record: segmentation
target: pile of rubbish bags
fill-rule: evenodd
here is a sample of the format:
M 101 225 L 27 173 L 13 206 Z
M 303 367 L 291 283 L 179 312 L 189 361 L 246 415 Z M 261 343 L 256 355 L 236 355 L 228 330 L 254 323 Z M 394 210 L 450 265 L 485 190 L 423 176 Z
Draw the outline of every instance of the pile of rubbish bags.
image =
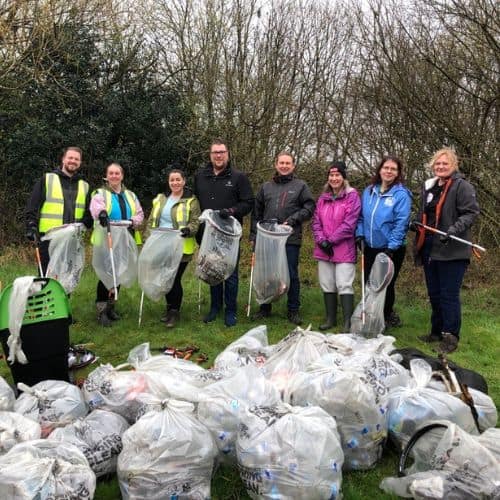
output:
M 31 387 L 19 384 L 22 393 L 17 399 L 11 387 L 0 377 L 0 498 L 53 498 L 93 498 L 97 478 L 116 474 L 123 498 L 211 498 L 211 478 L 219 463 L 234 467 L 251 498 L 312 499 L 342 498 L 342 472 L 375 468 L 387 446 L 395 446 L 403 452 L 399 477 L 385 478 L 380 485 L 384 491 L 408 498 L 500 498 L 500 432 L 495 404 L 487 394 L 470 389 L 474 409 L 463 401 L 460 394 L 447 392 L 446 385 L 435 379 L 429 364 L 423 359 L 412 360 L 408 371 L 394 353 L 394 337 L 380 336 L 368 339 L 355 334 L 326 334 L 297 328 L 275 345 L 269 345 L 266 326 L 255 327 L 232 343 L 216 357 L 212 369 L 205 369 L 192 361 L 152 354 L 147 343 L 136 346 L 121 366 L 101 365 L 90 373 L 81 389 L 63 381 L 43 381 Z

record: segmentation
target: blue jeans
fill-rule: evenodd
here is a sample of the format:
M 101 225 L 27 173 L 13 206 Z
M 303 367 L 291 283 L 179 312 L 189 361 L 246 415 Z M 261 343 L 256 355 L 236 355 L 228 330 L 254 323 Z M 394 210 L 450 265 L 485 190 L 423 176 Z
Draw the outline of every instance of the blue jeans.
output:
M 239 256 L 233 273 L 222 283 L 210 287 L 211 303 L 211 310 L 220 311 L 222 308 L 223 300 L 224 298 L 225 308 L 226 312 L 232 312 L 236 314 L 237 310 L 237 301 L 239 277 L 238 276 Z
M 461 322 L 461 314 L 460 291 L 466 269 L 469 263 L 468 260 L 437 261 L 430 258 L 430 253 L 432 246 L 432 242 L 429 238 L 425 243 L 422 252 L 425 277 L 428 294 L 432 310 L 431 317 L 431 334 L 435 335 L 439 335 L 443 332 L 447 332 L 459 337 Z

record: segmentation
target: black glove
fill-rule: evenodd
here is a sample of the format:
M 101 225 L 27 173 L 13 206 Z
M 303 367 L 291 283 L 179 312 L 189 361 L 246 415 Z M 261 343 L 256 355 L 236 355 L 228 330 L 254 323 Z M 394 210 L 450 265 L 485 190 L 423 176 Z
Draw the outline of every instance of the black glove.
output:
M 104 210 L 103 210 L 99 213 L 98 218 L 99 222 L 102 227 L 107 227 L 109 223 L 109 218 L 107 212 Z
M 29 226 L 26 231 L 26 235 L 27 239 L 33 242 L 34 242 L 38 241 L 39 237 L 37 228 L 34 226 Z
M 325 253 L 329 256 L 332 257 L 334 253 L 333 249 L 333 245 L 332 242 L 325 240 L 319 244 L 319 246 L 322 250 Z
M 292 216 L 288 218 L 285 221 L 286 224 L 293 228 L 293 227 L 297 225 L 298 223 L 297 219 L 296 219 Z
M 383 248 L 383 253 L 387 255 L 390 259 L 393 259 L 393 252 L 394 254 L 393 250 L 389 249 L 390 248 L 385 248 L 384 250 Z
M 364 246 L 365 240 L 363 236 L 357 236 L 355 239 L 356 245 L 360 251 L 361 250 L 362 250 Z
M 420 221 L 414 220 L 410 222 L 409 226 L 409 230 L 415 232 L 417 232 L 418 231 L 420 226 L 419 227 L 418 222 Z
M 233 214 L 233 210 L 231 209 L 224 208 L 219 210 L 219 214 L 222 219 L 227 219 Z
M 446 235 L 440 235 L 439 238 L 440 242 L 444 245 L 446 245 L 450 242 L 450 238 L 449 234 L 444 234 Z
M 191 231 L 188 227 L 184 227 L 180 229 L 181 237 L 186 238 L 191 236 Z

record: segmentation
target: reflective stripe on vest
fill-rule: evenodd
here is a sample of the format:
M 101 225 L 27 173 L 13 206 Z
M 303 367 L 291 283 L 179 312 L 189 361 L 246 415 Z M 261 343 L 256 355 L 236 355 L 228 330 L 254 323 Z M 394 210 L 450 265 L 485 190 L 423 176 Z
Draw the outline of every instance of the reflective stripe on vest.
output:
M 64 214 L 64 200 L 63 191 L 59 175 L 52 173 L 45 174 L 45 200 L 40 210 L 39 229 L 40 233 L 45 233 L 50 229 L 64 224 L 63 218 Z M 83 218 L 85 210 L 85 202 L 89 187 L 85 181 L 79 179 L 77 189 L 77 194 L 75 202 L 73 218 L 75 222 L 80 222 Z

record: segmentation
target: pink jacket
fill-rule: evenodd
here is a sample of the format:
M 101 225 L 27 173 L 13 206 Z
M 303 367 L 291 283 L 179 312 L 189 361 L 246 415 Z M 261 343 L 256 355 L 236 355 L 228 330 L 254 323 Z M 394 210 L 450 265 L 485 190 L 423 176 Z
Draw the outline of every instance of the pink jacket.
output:
M 347 187 L 345 190 L 341 191 L 335 199 L 331 193 L 326 192 L 321 195 L 318 200 L 312 222 L 312 227 L 315 244 L 313 256 L 316 260 L 329 261 L 335 263 L 356 263 L 355 231 L 361 208 L 360 198 L 358 193 L 353 187 Z M 318 245 L 325 240 L 332 242 L 334 254 L 330 257 L 320 249 Z

